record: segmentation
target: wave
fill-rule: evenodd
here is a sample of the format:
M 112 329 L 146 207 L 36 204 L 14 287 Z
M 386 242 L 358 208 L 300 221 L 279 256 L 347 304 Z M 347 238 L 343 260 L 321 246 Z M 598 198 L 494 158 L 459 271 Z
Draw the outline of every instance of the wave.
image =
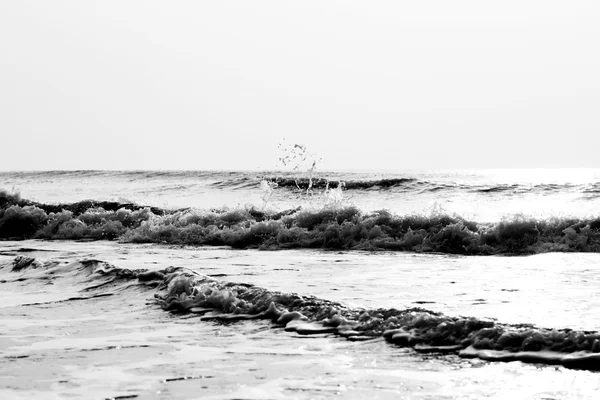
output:
M 158 287 L 165 275 L 157 271 L 141 270 L 133 270 L 118 268 L 107 262 L 94 259 L 86 259 L 74 261 L 55 260 L 43 261 L 36 258 L 18 255 L 11 261 L 0 262 L 0 271 L 18 273 L 18 279 L 0 279 L 1 284 L 16 282 L 20 284 L 35 283 L 42 283 L 48 285 L 55 285 L 55 280 L 60 278 L 68 283 L 68 288 L 61 287 L 58 296 L 46 296 L 42 293 L 32 297 L 35 301 L 21 305 L 26 306 L 84 300 L 115 295 L 133 288 L 143 288 L 152 289 Z M 16 253 L 30 251 L 33 249 L 18 249 Z M 15 254 L 15 252 L 4 252 L 4 256 Z M 2 274 L 3 278 L 10 278 L 10 275 Z
M 593 183 L 595 184 L 586 185 L 583 190 L 582 192 L 586 194 L 600 194 L 600 183 Z
M 411 348 L 420 353 L 456 354 L 464 358 L 478 358 L 491 361 L 518 361 L 562 365 L 568 368 L 592 370 L 600 370 L 600 333 L 567 329 L 549 329 L 526 325 L 512 325 L 470 317 L 454 317 L 422 308 L 379 308 L 375 309 L 355 308 L 317 297 L 274 291 L 250 284 L 222 281 L 189 269 L 174 267 L 158 270 L 132 270 L 119 268 L 101 260 L 87 259 L 76 261 L 42 261 L 31 257 L 18 256 L 8 263 L 0 264 L 0 268 L 19 274 L 17 281 L 67 279 L 84 287 L 77 294 L 51 303 L 84 300 L 112 295 L 136 288 L 155 291 L 155 304 L 172 313 L 197 314 L 200 320 L 217 320 L 225 322 L 259 319 L 270 320 L 277 327 L 303 335 L 330 333 L 354 341 L 382 338 L 393 345 Z
M 205 180 L 222 179 L 225 177 L 239 176 L 240 175 L 245 176 L 250 174 L 246 172 L 230 171 L 202 171 L 180 170 L 166 170 L 162 171 L 142 170 L 44 170 L 40 171 L 12 171 L 8 172 L 0 171 L 0 177 L 24 179 L 50 179 L 54 178 L 67 179 L 98 178 L 118 178 L 126 180 L 158 180 L 171 178 L 180 180 L 191 179 L 197 180 L 198 179 Z
M 165 215 L 167 211 L 157 207 L 152 207 L 140 206 L 133 203 L 126 203 L 111 201 L 103 201 L 85 200 L 73 203 L 65 204 L 45 204 L 33 201 L 22 199 L 18 193 L 12 194 L 0 189 L 0 210 L 4 210 L 8 207 L 15 205 L 21 207 L 35 207 L 42 210 L 46 213 L 59 213 L 63 211 L 71 212 L 75 217 L 83 214 L 89 210 L 98 209 L 102 209 L 106 211 L 115 211 L 122 209 L 133 211 L 139 210 L 147 208 L 156 215 Z
M 293 192 L 322 191 L 327 188 L 335 189 L 342 185 L 344 190 L 358 192 L 366 192 L 379 191 L 389 193 L 413 194 L 417 196 L 423 194 L 435 194 L 472 195 L 491 197 L 533 194 L 543 196 L 557 195 L 567 193 L 583 200 L 597 200 L 600 195 L 600 182 L 592 181 L 580 184 L 568 183 L 527 183 L 510 181 L 506 182 L 482 183 L 481 179 L 467 179 L 460 175 L 454 176 L 417 173 L 403 176 L 391 175 L 382 178 L 372 174 L 363 173 L 323 172 L 311 179 L 293 172 L 209 171 L 117 171 L 95 170 L 77 170 L 73 171 L 32 171 L 0 172 L 0 178 L 6 178 L 9 182 L 16 179 L 32 182 L 88 179 L 102 181 L 161 183 L 160 182 L 179 182 L 174 185 L 168 184 L 153 188 L 152 191 L 169 192 L 206 189 L 231 190 L 259 190 L 263 181 L 270 182 L 272 189 Z
M 266 177 L 262 179 L 278 184 L 276 187 L 285 188 L 295 188 L 303 190 L 312 189 L 324 189 L 329 188 L 334 189 L 341 185 L 347 190 L 364 190 L 376 188 L 377 189 L 384 189 L 388 188 L 401 187 L 411 183 L 418 182 L 416 178 L 394 178 L 370 180 L 348 180 L 321 178 L 311 178 L 277 177 Z
M 344 190 L 357 191 L 384 191 L 426 193 L 450 192 L 498 195 L 533 194 L 548 195 L 562 193 L 566 191 L 579 193 L 588 199 L 600 194 L 600 183 L 578 185 L 569 183 L 557 184 L 552 183 L 546 184 L 525 184 L 519 183 L 505 184 L 499 183 L 491 185 L 473 183 L 469 184 L 450 181 L 434 181 L 409 177 L 373 179 L 356 179 L 350 174 L 341 174 L 328 177 L 316 177 L 312 178 L 288 176 L 254 176 L 246 175 L 225 180 L 214 182 L 213 186 L 223 189 L 227 188 L 234 189 L 256 188 L 260 186 L 260 181 L 264 180 L 272 184 L 273 189 L 298 190 L 302 191 L 315 190 L 336 189 L 341 185 Z
M 254 208 L 199 210 L 192 209 L 166 210 L 127 203 L 86 201 L 63 205 L 48 205 L 25 200 L 0 190 L 0 239 L 58 239 L 119 240 L 126 242 L 225 246 L 271 250 L 298 248 L 315 248 L 348 250 L 433 252 L 464 255 L 531 254 L 550 252 L 600 252 L 600 218 L 558 218 L 540 219 L 518 216 L 495 223 L 481 223 L 467 220 L 459 216 L 438 213 L 429 215 L 395 215 L 385 210 L 365 213 L 355 207 L 326 206 L 317 210 L 292 209 L 276 212 L 259 210 Z

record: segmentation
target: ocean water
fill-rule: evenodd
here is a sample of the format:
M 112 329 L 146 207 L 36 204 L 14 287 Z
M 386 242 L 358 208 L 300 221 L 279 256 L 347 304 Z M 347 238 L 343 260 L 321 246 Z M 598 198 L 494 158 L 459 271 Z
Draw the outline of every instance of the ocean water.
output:
M 523 214 L 537 217 L 570 216 L 584 217 L 597 214 L 600 203 L 600 169 L 516 169 L 501 170 L 418 171 L 406 173 L 390 172 L 344 172 L 314 173 L 315 189 L 310 191 L 297 190 L 296 182 L 306 190 L 308 175 L 291 172 L 269 171 L 261 172 L 209 171 L 86 171 L 0 172 L 0 188 L 7 190 L 18 189 L 25 198 L 42 202 L 74 202 L 86 199 L 132 202 L 144 205 L 172 208 L 194 207 L 203 209 L 252 205 L 263 206 L 266 193 L 260 186 L 263 179 L 279 183 L 270 198 L 267 207 L 280 210 L 301 205 L 306 207 L 315 205 L 315 195 L 322 193 L 324 181 L 329 181 L 334 188 L 340 181 L 345 183 L 344 204 L 353 204 L 365 211 L 385 209 L 400 215 L 425 212 L 440 206 L 446 211 L 479 221 L 495 221 L 510 215 Z
M 0 398 L 278 399 L 361 398 L 448 399 L 596 399 L 600 394 L 600 310 L 598 266 L 600 262 L 600 170 L 516 170 L 317 173 L 310 178 L 287 172 L 101 171 L 0 172 L 0 319 Z

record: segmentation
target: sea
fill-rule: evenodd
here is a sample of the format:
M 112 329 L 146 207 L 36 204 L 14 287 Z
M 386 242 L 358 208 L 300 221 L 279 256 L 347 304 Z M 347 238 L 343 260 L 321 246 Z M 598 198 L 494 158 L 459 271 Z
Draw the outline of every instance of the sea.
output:
M 489 169 L 485 170 L 403 171 L 52 171 L 0 172 L 0 399 L 335 399 L 599 399 L 600 389 L 600 169 Z

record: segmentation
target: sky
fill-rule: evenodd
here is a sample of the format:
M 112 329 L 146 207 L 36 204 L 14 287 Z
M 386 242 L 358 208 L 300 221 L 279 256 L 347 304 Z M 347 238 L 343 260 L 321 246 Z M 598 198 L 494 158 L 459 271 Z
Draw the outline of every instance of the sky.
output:
M 109 169 L 278 169 L 282 145 L 303 144 L 318 161 L 318 168 L 376 170 L 531 167 L 600 167 L 600 1 L 509 0 L 499 1 L 319 1 L 79 0 L 0 1 L 0 170 Z

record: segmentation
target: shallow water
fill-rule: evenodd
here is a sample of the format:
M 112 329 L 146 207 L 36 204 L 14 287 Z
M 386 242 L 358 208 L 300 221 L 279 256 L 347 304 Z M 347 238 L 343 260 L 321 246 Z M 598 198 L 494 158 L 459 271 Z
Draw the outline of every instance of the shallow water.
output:
M 47 281 L 30 278 L 40 271 L 9 272 L 8 266 L 18 254 L 63 262 L 87 259 L 100 259 L 122 268 L 161 269 L 171 265 L 187 267 L 222 280 L 253 284 L 273 290 L 311 295 L 357 307 L 422 307 L 447 314 L 494 318 L 503 323 L 530 323 L 543 327 L 600 330 L 600 318 L 594 289 L 599 283 L 593 269 L 600 259 L 598 254 L 547 254 L 525 257 L 467 257 L 429 254 L 303 251 L 267 252 L 221 248 L 190 248 L 98 242 L 0 241 L 1 286 L 0 389 L 1 398 L 111 398 L 122 396 L 171 399 L 206 398 L 270 399 L 275 398 L 366 398 L 447 399 L 505 398 L 528 399 L 593 399 L 600 393 L 600 374 L 521 362 L 495 363 L 449 355 L 426 355 L 392 345 L 378 338 L 364 342 L 351 342 L 331 334 L 304 336 L 278 328 L 263 320 L 228 323 L 201 320 L 195 314 L 181 315 L 165 312 L 152 301 L 156 289 L 130 285 L 109 287 L 94 298 L 77 276 L 67 273 Z

